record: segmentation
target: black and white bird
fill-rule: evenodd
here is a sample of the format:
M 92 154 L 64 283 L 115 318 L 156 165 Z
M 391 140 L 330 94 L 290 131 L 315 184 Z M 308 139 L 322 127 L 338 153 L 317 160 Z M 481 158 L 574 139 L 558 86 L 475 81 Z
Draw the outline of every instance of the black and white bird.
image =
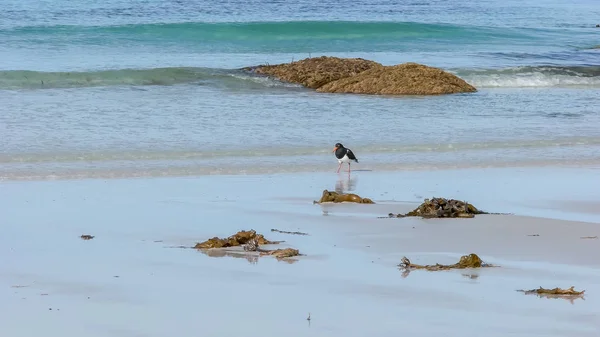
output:
M 348 165 L 348 172 L 350 173 L 351 170 L 350 165 L 351 161 L 355 161 L 357 163 L 359 162 L 355 155 L 354 154 L 349 148 L 345 148 L 341 143 L 336 143 L 332 152 L 334 152 L 339 164 L 337 172 L 338 174 L 343 163 L 347 163 Z

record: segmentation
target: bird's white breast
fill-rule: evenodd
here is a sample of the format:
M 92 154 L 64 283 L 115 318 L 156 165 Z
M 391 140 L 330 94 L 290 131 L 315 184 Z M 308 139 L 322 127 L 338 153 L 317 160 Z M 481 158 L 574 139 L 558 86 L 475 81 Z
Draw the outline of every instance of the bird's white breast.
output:
M 348 158 L 347 153 L 345 156 L 340 159 L 338 159 L 338 163 L 348 163 L 352 161 Z

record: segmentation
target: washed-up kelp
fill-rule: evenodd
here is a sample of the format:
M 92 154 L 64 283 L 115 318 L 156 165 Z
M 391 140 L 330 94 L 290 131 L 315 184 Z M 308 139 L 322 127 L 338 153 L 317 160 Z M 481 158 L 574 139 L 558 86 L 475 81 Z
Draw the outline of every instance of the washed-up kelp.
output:
M 403 257 L 400 264 L 398 266 L 400 269 L 408 271 L 418 269 L 424 269 L 430 271 L 435 271 L 455 269 L 477 268 L 488 267 L 493 267 L 493 265 L 489 264 L 483 262 L 478 255 L 471 253 L 471 254 L 462 256 L 459 261 L 460 262 L 450 265 L 444 265 L 440 264 L 430 265 L 421 265 L 413 264 L 407 257 Z
M 272 250 L 268 250 L 260 248 L 261 243 L 259 239 L 256 237 L 247 242 L 243 247 L 244 251 L 251 252 L 259 252 L 261 256 L 269 255 L 275 257 L 279 259 L 287 258 L 297 256 L 301 256 L 298 249 L 289 248 Z
M 489 214 L 479 210 L 471 204 L 466 202 L 453 199 L 435 198 L 430 199 L 425 199 L 421 205 L 415 209 L 403 215 L 390 213 L 388 217 L 396 217 L 419 216 L 425 218 L 472 218 L 477 214 Z
M 581 296 L 585 294 L 585 290 L 580 291 L 576 291 L 572 285 L 570 288 L 566 289 L 559 288 L 547 289 L 541 287 L 537 289 L 525 290 L 516 290 L 522 292 L 526 294 L 549 295 L 564 296 Z
M 193 247 L 196 249 L 202 249 L 223 248 L 241 246 L 253 240 L 263 245 L 268 244 L 276 244 L 282 241 L 270 241 L 266 239 L 262 234 L 257 234 L 253 229 L 248 231 L 241 231 L 231 236 L 226 238 L 222 238 L 214 237 L 204 242 L 198 243 Z
M 268 255 L 276 257 L 278 259 L 288 258 L 290 257 L 301 256 L 298 249 L 288 248 L 284 248 L 286 249 L 280 249 L 264 251 L 261 251 L 261 256 Z
M 221 238 L 215 237 L 201 243 L 197 243 L 193 248 L 204 250 L 204 249 L 223 248 L 242 246 L 243 250 L 247 252 L 258 252 L 260 256 L 265 256 L 267 255 L 276 257 L 278 259 L 282 259 L 295 256 L 302 256 L 297 249 L 290 248 L 270 250 L 260 248 L 260 245 L 277 244 L 284 241 L 268 241 L 262 234 L 258 234 L 253 230 L 249 231 L 241 231 L 227 238 Z
M 299 235 L 306 236 L 310 234 L 306 233 L 305 233 L 297 231 L 292 232 L 290 231 L 284 231 L 276 229 L 271 229 L 271 232 L 275 232 L 285 234 L 295 235 Z
M 90 240 L 94 238 L 95 236 L 84 234 L 85 235 L 81 235 L 80 238 L 83 240 Z
M 332 191 L 324 190 L 321 198 L 318 202 L 314 201 L 313 203 L 319 203 L 330 202 L 337 203 L 346 202 L 350 202 L 366 204 L 375 204 L 372 200 L 368 198 L 363 198 L 355 194 L 347 193 L 349 194 L 342 194 Z

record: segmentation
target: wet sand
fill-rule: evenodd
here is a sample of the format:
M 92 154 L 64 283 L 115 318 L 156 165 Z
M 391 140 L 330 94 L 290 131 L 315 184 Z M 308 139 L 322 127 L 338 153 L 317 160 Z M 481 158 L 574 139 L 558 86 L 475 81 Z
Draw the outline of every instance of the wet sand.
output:
M 507 336 L 597 336 L 600 329 L 600 239 L 581 239 L 600 235 L 600 214 L 592 207 L 600 201 L 600 192 L 595 185 L 600 170 L 593 168 L 548 168 L 391 172 L 353 172 L 350 180 L 346 173 L 298 174 L 138 179 L 3 182 L 0 186 L 3 234 L 0 238 L 5 263 L 0 266 L 1 330 L 6 336 L 156 336 L 187 335 L 228 336 L 239 334 L 269 336 L 386 336 L 405 333 L 414 336 L 436 336 L 447 332 L 471 336 Z M 227 236 L 241 229 L 254 229 L 270 239 L 287 241 L 271 248 L 295 247 L 306 255 L 287 262 L 270 257 L 255 258 L 244 253 L 224 254 L 214 251 L 210 254 L 183 248 L 214 236 Z M 412 209 L 432 195 L 467 200 L 482 210 L 515 215 L 480 215 L 473 219 L 376 218 Z M 432 272 L 417 270 L 405 275 L 396 267 L 403 255 L 420 264 L 453 263 L 467 253 L 476 253 L 486 262 L 501 266 L 497 268 Z M 375 200 L 375 205 L 339 204 L 315 205 L 323 190 L 338 187 Z M 515 292 L 519 289 L 570 287 L 587 290 L 584 300 L 547 299 Z M 303 236 L 270 232 L 271 228 L 309 233 Z M 96 235 L 91 241 L 80 240 L 80 234 Z

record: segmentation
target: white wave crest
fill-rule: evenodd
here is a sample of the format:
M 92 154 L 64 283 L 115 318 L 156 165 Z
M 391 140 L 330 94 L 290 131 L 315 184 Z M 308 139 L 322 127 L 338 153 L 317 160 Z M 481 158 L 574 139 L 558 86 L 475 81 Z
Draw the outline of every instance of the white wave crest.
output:
M 510 73 L 502 72 L 496 73 L 490 72 L 465 74 L 460 77 L 475 87 L 485 88 L 486 87 L 496 88 L 501 87 L 593 87 L 600 87 L 600 76 L 579 76 L 571 74 L 560 74 L 537 71 L 520 72 Z

